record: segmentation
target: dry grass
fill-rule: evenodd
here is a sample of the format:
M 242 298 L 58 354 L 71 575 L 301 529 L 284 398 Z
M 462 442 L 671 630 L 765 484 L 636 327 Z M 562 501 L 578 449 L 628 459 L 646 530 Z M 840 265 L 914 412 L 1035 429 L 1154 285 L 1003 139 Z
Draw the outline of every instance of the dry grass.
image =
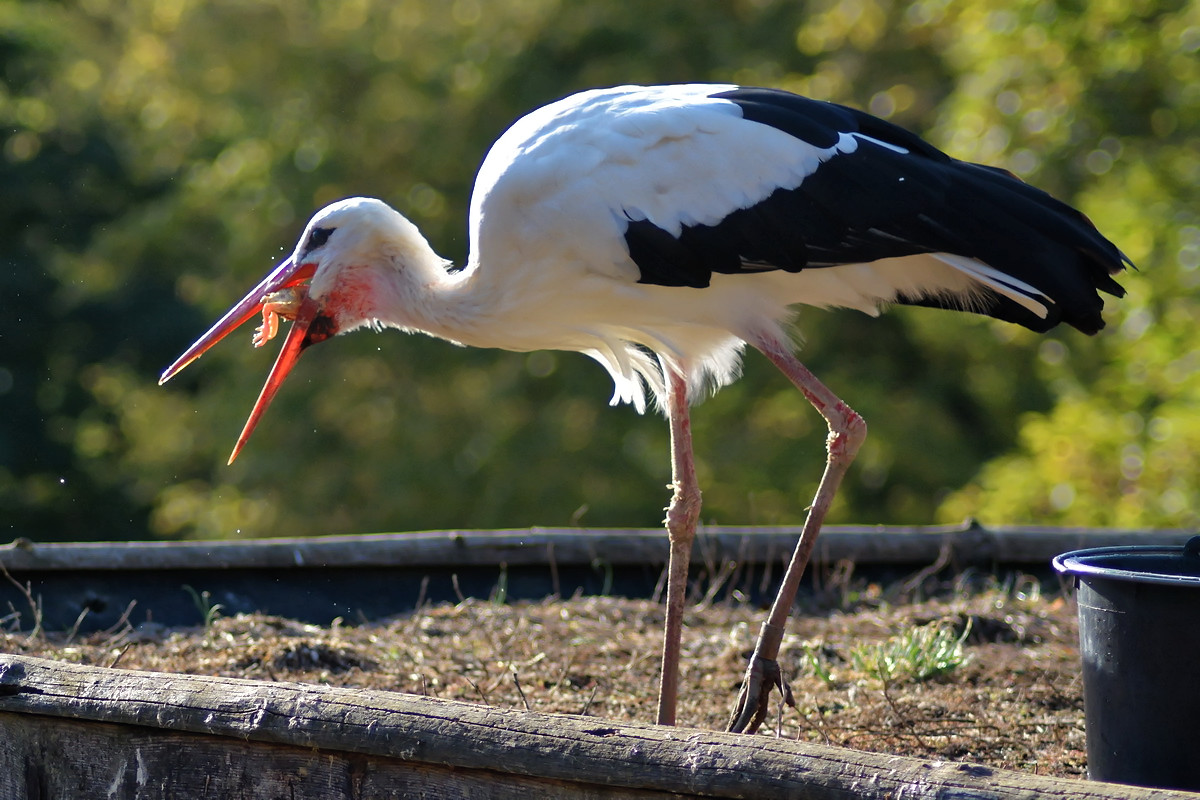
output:
M 885 587 L 846 579 L 805 604 L 791 624 L 781 660 L 799 708 L 783 710 L 764 733 L 882 752 L 956 759 L 1045 774 L 1082 777 L 1086 767 L 1074 604 L 1060 596 L 1043 596 L 1034 580 L 1018 577 L 1002 582 L 988 576 L 965 576 L 952 583 L 897 584 Z M 370 687 L 521 709 L 645 721 L 653 720 L 663 610 L 654 602 L 607 597 L 533 602 L 466 601 L 430 607 L 381 623 L 319 627 L 263 615 L 223 617 L 216 611 L 208 628 L 166 630 L 152 625 L 129 626 L 93 635 L 0 633 L 0 650 L 103 666 Z M 704 728 L 723 728 L 763 611 L 730 600 L 695 604 L 686 616 L 679 723 Z M 864 645 L 891 641 L 931 622 L 959 634 L 970 624 L 962 652 L 966 662 L 920 682 L 901 672 L 885 682 L 862 659 Z

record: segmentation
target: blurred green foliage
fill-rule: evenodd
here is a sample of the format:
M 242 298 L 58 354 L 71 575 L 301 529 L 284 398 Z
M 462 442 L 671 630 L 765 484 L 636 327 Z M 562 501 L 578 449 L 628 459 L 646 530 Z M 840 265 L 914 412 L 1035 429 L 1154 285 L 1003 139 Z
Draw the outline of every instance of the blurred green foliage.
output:
M 802 313 L 807 363 L 868 419 L 872 432 L 834 510 L 836 522 L 920 523 L 976 516 L 993 523 L 1195 525 L 1200 504 L 1200 359 L 1196 345 L 1200 243 L 1195 187 L 1200 183 L 1200 3 L 1126 0 L 917 0 L 727 0 L 715 3 L 533 0 L 77 0 L 71 3 L 0 0 L 0 309 L 0 518 L 10 533 L 40 539 L 270 536 L 432 528 L 583 524 L 654 526 L 660 521 L 668 472 L 666 425 L 604 404 L 611 390 L 603 370 L 577 354 L 468 351 L 422 337 L 358 333 L 308 353 L 235 467 L 223 463 L 273 357 L 236 336 L 161 389 L 156 375 L 290 248 L 311 211 L 348 194 L 381 196 L 414 219 L 442 254 L 464 260 L 466 206 L 475 169 L 491 141 L 521 113 L 580 88 L 629 82 L 724 81 L 775 86 L 863 107 L 920 132 L 957 157 L 1002 165 L 1084 209 L 1142 268 L 1124 280 L 1130 297 L 1110 304 L 1110 327 L 1095 339 L 1060 330 L 1042 338 L 1003 323 L 920 309 L 897 309 L 877 320 L 846 311 Z M 705 521 L 746 525 L 800 520 L 823 463 L 824 424 L 763 359 L 749 357 L 745 378 L 695 411 Z

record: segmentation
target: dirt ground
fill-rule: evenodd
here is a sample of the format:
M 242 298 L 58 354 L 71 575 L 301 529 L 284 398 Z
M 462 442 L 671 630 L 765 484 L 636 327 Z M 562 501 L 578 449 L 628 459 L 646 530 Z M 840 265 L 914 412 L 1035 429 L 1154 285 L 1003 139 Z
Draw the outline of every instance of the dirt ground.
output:
M 1027 576 L 966 574 L 952 580 L 916 579 L 885 586 L 845 577 L 804 602 L 790 621 L 781 662 L 798 706 L 773 716 L 760 735 L 778 735 L 884 753 L 953 759 L 1049 775 L 1083 777 L 1086 765 L 1075 604 Z M 30 634 L 0 627 L 0 650 L 101 666 L 369 687 L 521 709 L 641 721 L 654 720 L 662 611 L 660 603 L 605 596 L 515 603 L 498 598 L 432 606 L 380 623 L 319 627 L 265 615 L 227 617 L 214 607 L 207 628 L 177 629 L 127 625 L 92 635 Z M 712 729 L 723 729 L 764 611 L 736 599 L 708 602 L 698 598 L 686 616 L 679 724 Z M 935 632 L 940 651 L 920 637 Z M 915 669 L 913 663 L 934 664 L 931 670 Z

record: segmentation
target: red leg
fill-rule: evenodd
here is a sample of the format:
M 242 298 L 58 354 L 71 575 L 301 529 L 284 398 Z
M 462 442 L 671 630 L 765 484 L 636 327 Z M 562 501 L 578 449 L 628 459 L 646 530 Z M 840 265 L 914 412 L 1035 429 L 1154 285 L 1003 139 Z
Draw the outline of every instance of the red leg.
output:
M 821 383 L 782 343 L 775 340 L 763 340 L 752 343 L 782 371 L 824 417 L 829 427 L 826 466 L 782 584 L 760 633 L 750 660 L 739 697 L 728 726 L 728 731 L 754 733 L 765 718 L 769 708 L 770 686 L 779 686 L 785 701 L 791 703 L 791 697 L 778 666 L 777 659 L 786 623 L 802 576 L 829 508 L 844 475 L 866 436 L 866 425 L 862 418 Z
M 668 571 L 666 619 L 662 657 L 658 714 L 657 722 L 664 725 L 675 725 L 678 688 L 680 647 L 683 614 L 691 552 L 701 505 L 701 496 L 695 473 L 686 380 L 681 374 L 664 364 L 668 387 L 668 413 L 671 436 L 672 462 L 672 494 L 665 521 L 670 543 Z

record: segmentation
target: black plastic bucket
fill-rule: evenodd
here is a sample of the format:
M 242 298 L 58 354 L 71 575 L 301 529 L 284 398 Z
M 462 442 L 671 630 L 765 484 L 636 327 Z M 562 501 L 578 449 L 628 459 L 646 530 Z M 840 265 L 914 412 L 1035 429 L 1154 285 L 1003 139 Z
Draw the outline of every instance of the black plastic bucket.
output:
M 1055 570 L 1074 577 L 1077 594 L 1084 691 L 1089 779 L 1157 787 L 1200 790 L 1200 535 L 1180 547 L 1133 546 L 1086 549 L 1062 554 L 1053 559 Z

